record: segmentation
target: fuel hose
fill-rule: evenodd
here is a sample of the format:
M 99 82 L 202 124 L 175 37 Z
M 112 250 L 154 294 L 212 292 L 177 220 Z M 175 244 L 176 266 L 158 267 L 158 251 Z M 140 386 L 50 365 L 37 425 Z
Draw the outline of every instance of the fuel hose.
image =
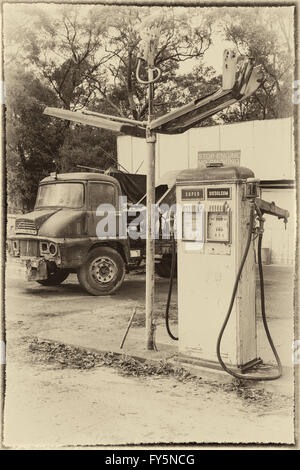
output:
M 169 282 L 168 296 L 167 301 L 165 314 L 165 318 L 166 328 L 169 335 L 173 340 L 177 341 L 178 339 L 171 331 L 170 327 L 169 316 L 169 311 L 172 292 L 173 284 L 173 280 L 175 271 L 176 261 L 176 242 L 174 237 L 173 236 L 172 249 L 172 255 L 171 266 Z
M 261 252 L 263 235 L 260 231 L 258 238 L 258 263 L 260 286 L 261 313 L 265 332 L 269 343 L 277 363 L 278 373 L 273 375 L 246 375 L 237 373 L 227 367 L 222 358 L 220 350 L 222 338 L 231 314 L 243 268 L 250 248 L 252 237 L 252 231 L 254 226 L 255 214 L 254 204 L 252 201 L 251 205 L 249 227 L 246 246 L 241 261 L 234 285 L 228 310 L 217 339 L 216 353 L 220 364 L 224 371 L 236 378 L 240 379 L 257 381 L 264 380 L 274 380 L 280 378 L 282 374 L 282 365 L 278 354 L 273 342 L 269 329 L 266 316 L 265 305 L 264 284 Z

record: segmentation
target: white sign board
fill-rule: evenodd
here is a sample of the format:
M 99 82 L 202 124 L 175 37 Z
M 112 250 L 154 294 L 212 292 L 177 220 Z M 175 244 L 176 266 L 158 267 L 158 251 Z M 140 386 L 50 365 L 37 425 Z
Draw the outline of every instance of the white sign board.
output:
M 236 166 L 240 166 L 241 152 L 240 150 L 231 150 L 227 151 L 198 151 L 198 168 L 206 167 L 207 164 L 212 163 L 222 163 L 225 165 Z

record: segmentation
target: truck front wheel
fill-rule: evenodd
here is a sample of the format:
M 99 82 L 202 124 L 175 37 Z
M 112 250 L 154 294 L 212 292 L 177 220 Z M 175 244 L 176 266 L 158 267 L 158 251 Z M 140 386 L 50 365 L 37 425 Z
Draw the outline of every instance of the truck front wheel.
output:
M 78 279 L 81 286 L 89 293 L 96 296 L 109 295 L 117 291 L 121 286 L 123 282 L 125 274 L 125 264 L 121 255 L 115 250 L 106 246 L 98 247 L 94 249 L 89 253 L 85 263 L 81 266 L 77 272 Z
M 61 284 L 68 276 L 69 274 L 69 272 L 64 270 L 65 269 L 57 269 L 56 271 L 50 274 L 49 275 L 48 279 L 36 281 L 40 284 L 44 286 L 53 286 Z

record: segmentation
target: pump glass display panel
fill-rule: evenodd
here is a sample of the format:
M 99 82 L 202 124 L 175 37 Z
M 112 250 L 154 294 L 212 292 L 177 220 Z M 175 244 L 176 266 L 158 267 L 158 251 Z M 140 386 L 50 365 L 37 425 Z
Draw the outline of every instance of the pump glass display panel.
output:
M 206 238 L 208 242 L 217 242 L 230 243 L 230 212 L 219 212 L 209 211 L 207 214 L 207 231 Z
M 182 239 L 186 241 L 195 241 L 203 243 L 204 241 L 204 209 L 202 204 L 183 204 L 182 223 Z

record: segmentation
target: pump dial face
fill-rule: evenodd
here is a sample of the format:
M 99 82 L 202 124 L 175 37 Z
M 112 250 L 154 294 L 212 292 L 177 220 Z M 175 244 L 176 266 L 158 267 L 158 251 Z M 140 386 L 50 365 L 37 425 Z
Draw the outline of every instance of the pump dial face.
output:
M 230 212 L 208 212 L 207 217 L 207 241 L 214 242 L 230 242 Z

